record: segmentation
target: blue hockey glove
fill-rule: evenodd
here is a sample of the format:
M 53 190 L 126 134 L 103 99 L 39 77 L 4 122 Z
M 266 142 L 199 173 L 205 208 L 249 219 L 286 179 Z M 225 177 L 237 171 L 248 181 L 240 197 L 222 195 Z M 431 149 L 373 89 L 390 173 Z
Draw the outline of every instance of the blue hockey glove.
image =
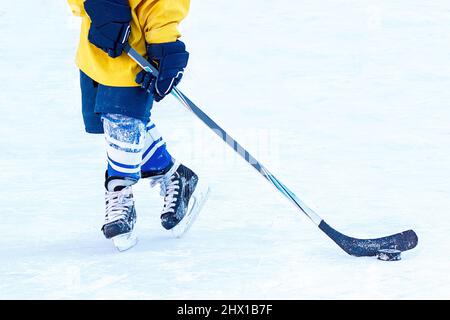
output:
M 147 51 L 148 59 L 159 72 L 158 78 L 145 71 L 141 71 L 136 78 L 136 82 L 141 85 L 142 88 L 153 94 L 155 101 L 160 101 L 181 81 L 185 67 L 187 66 L 189 54 L 186 50 L 185 45 L 182 41 L 178 40 L 175 42 L 156 44 L 151 44 L 147 46 Z
M 120 56 L 123 50 L 123 46 L 127 43 L 130 32 L 131 11 L 128 0 L 85 0 L 84 5 L 85 9 L 91 20 L 91 25 L 88 36 L 88 40 L 97 47 L 108 53 L 109 56 L 114 58 Z

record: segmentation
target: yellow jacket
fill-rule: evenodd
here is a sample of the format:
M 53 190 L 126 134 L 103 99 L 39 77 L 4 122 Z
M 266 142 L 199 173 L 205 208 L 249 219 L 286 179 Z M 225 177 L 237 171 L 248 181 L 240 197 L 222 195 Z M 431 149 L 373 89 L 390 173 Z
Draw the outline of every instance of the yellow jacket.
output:
M 146 55 L 146 43 L 158 43 L 173 42 L 181 36 L 178 30 L 178 24 L 184 19 L 188 12 L 189 8 L 190 0 L 129 0 L 130 6 L 132 11 L 131 34 L 128 43 L 142 55 Z M 84 0 L 67 0 L 74 15 L 82 17 L 82 21 L 80 39 L 76 59 L 77 66 L 90 77 L 101 84 L 109 86 L 121 86 L 126 87 L 139 86 L 135 81 L 136 74 L 141 70 L 139 66 L 125 54 L 113 59 L 107 53 L 91 44 L 88 40 L 88 34 L 90 26 L 90 20 L 84 9 Z

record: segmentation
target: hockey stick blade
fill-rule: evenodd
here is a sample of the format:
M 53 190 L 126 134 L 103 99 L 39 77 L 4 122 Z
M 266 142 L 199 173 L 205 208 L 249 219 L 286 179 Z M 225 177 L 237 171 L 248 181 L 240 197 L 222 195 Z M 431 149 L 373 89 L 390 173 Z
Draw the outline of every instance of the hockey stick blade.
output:
M 409 250 L 417 246 L 418 238 L 415 232 L 411 230 L 380 238 L 372 239 L 358 239 L 347 236 L 337 231 L 326 223 L 323 219 L 290 190 L 244 148 L 213 120 L 176 87 L 170 92 L 184 107 L 190 111 L 217 135 L 239 155 L 257 171 L 290 201 L 330 238 L 341 248 L 347 253 L 353 256 L 359 257 L 368 256 L 376 256 L 378 249 L 396 249 L 402 251 Z M 124 50 L 135 62 L 145 70 L 157 76 L 159 72 L 143 57 L 133 48 L 126 44 Z
M 353 256 L 359 257 L 366 256 L 375 256 L 380 249 L 396 249 L 402 251 L 406 251 L 412 249 L 418 245 L 418 238 L 416 234 L 413 230 L 409 230 L 385 237 L 372 239 L 359 239 L 347 236 L 337 231 L 329 225 L 323 220 L 322 220 L 318 227 L 326 234 L 340 247 L 347 253 Z

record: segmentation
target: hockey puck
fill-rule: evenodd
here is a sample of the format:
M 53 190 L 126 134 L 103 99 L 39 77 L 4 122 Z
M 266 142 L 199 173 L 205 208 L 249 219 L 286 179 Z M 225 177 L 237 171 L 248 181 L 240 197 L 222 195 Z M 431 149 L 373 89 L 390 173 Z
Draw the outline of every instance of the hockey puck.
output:
M 379 249 L 377 253 L 377 257 L 379 260 L 386 261 L 396 261 L 401 260 L 401 252 L 400 250 L 392 249 Z

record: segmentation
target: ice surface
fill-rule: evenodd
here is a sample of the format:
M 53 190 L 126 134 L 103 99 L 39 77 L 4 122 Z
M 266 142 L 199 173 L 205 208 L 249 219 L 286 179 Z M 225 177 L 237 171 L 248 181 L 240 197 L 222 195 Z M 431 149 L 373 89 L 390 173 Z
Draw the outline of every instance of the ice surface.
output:
M 159 215 L 163 201 L 144 181 L 136 189 L 138 246 L 120 254 L 102 234 L 103 209 L 104 138 L 83 133 L 78 74 L 73 62 L 78 38 L 79 19 L 72 17 L 64 0 L 26 0 L 4 2 L 0 10 L 0 101 L 1 195 L 0 298 L 175 299 L 198 298 L 293 299 L 373 298 L 377 299 L 450 298 L 449 261 L 450 231 L 450 2 L 446 0 L 342 1 L 247 0 L 231 4 L 228 0 L 192 1 L 191 12 L 181 29 L 192 56 L 180 88 L 275 174 L 284 183 L 339 231 L 357 237 L 378 237 L 412 228 L 419 234 L 419 247 L 402 254 L 403 260 L 393 264 L 370 258 L 356 258 L 346 255 L 230 149 L 170 97 L 154 107 L 154 119 L 174 155 L 208 179 L 213 192 L 189 234 L 176 240 L 160 226 Z

